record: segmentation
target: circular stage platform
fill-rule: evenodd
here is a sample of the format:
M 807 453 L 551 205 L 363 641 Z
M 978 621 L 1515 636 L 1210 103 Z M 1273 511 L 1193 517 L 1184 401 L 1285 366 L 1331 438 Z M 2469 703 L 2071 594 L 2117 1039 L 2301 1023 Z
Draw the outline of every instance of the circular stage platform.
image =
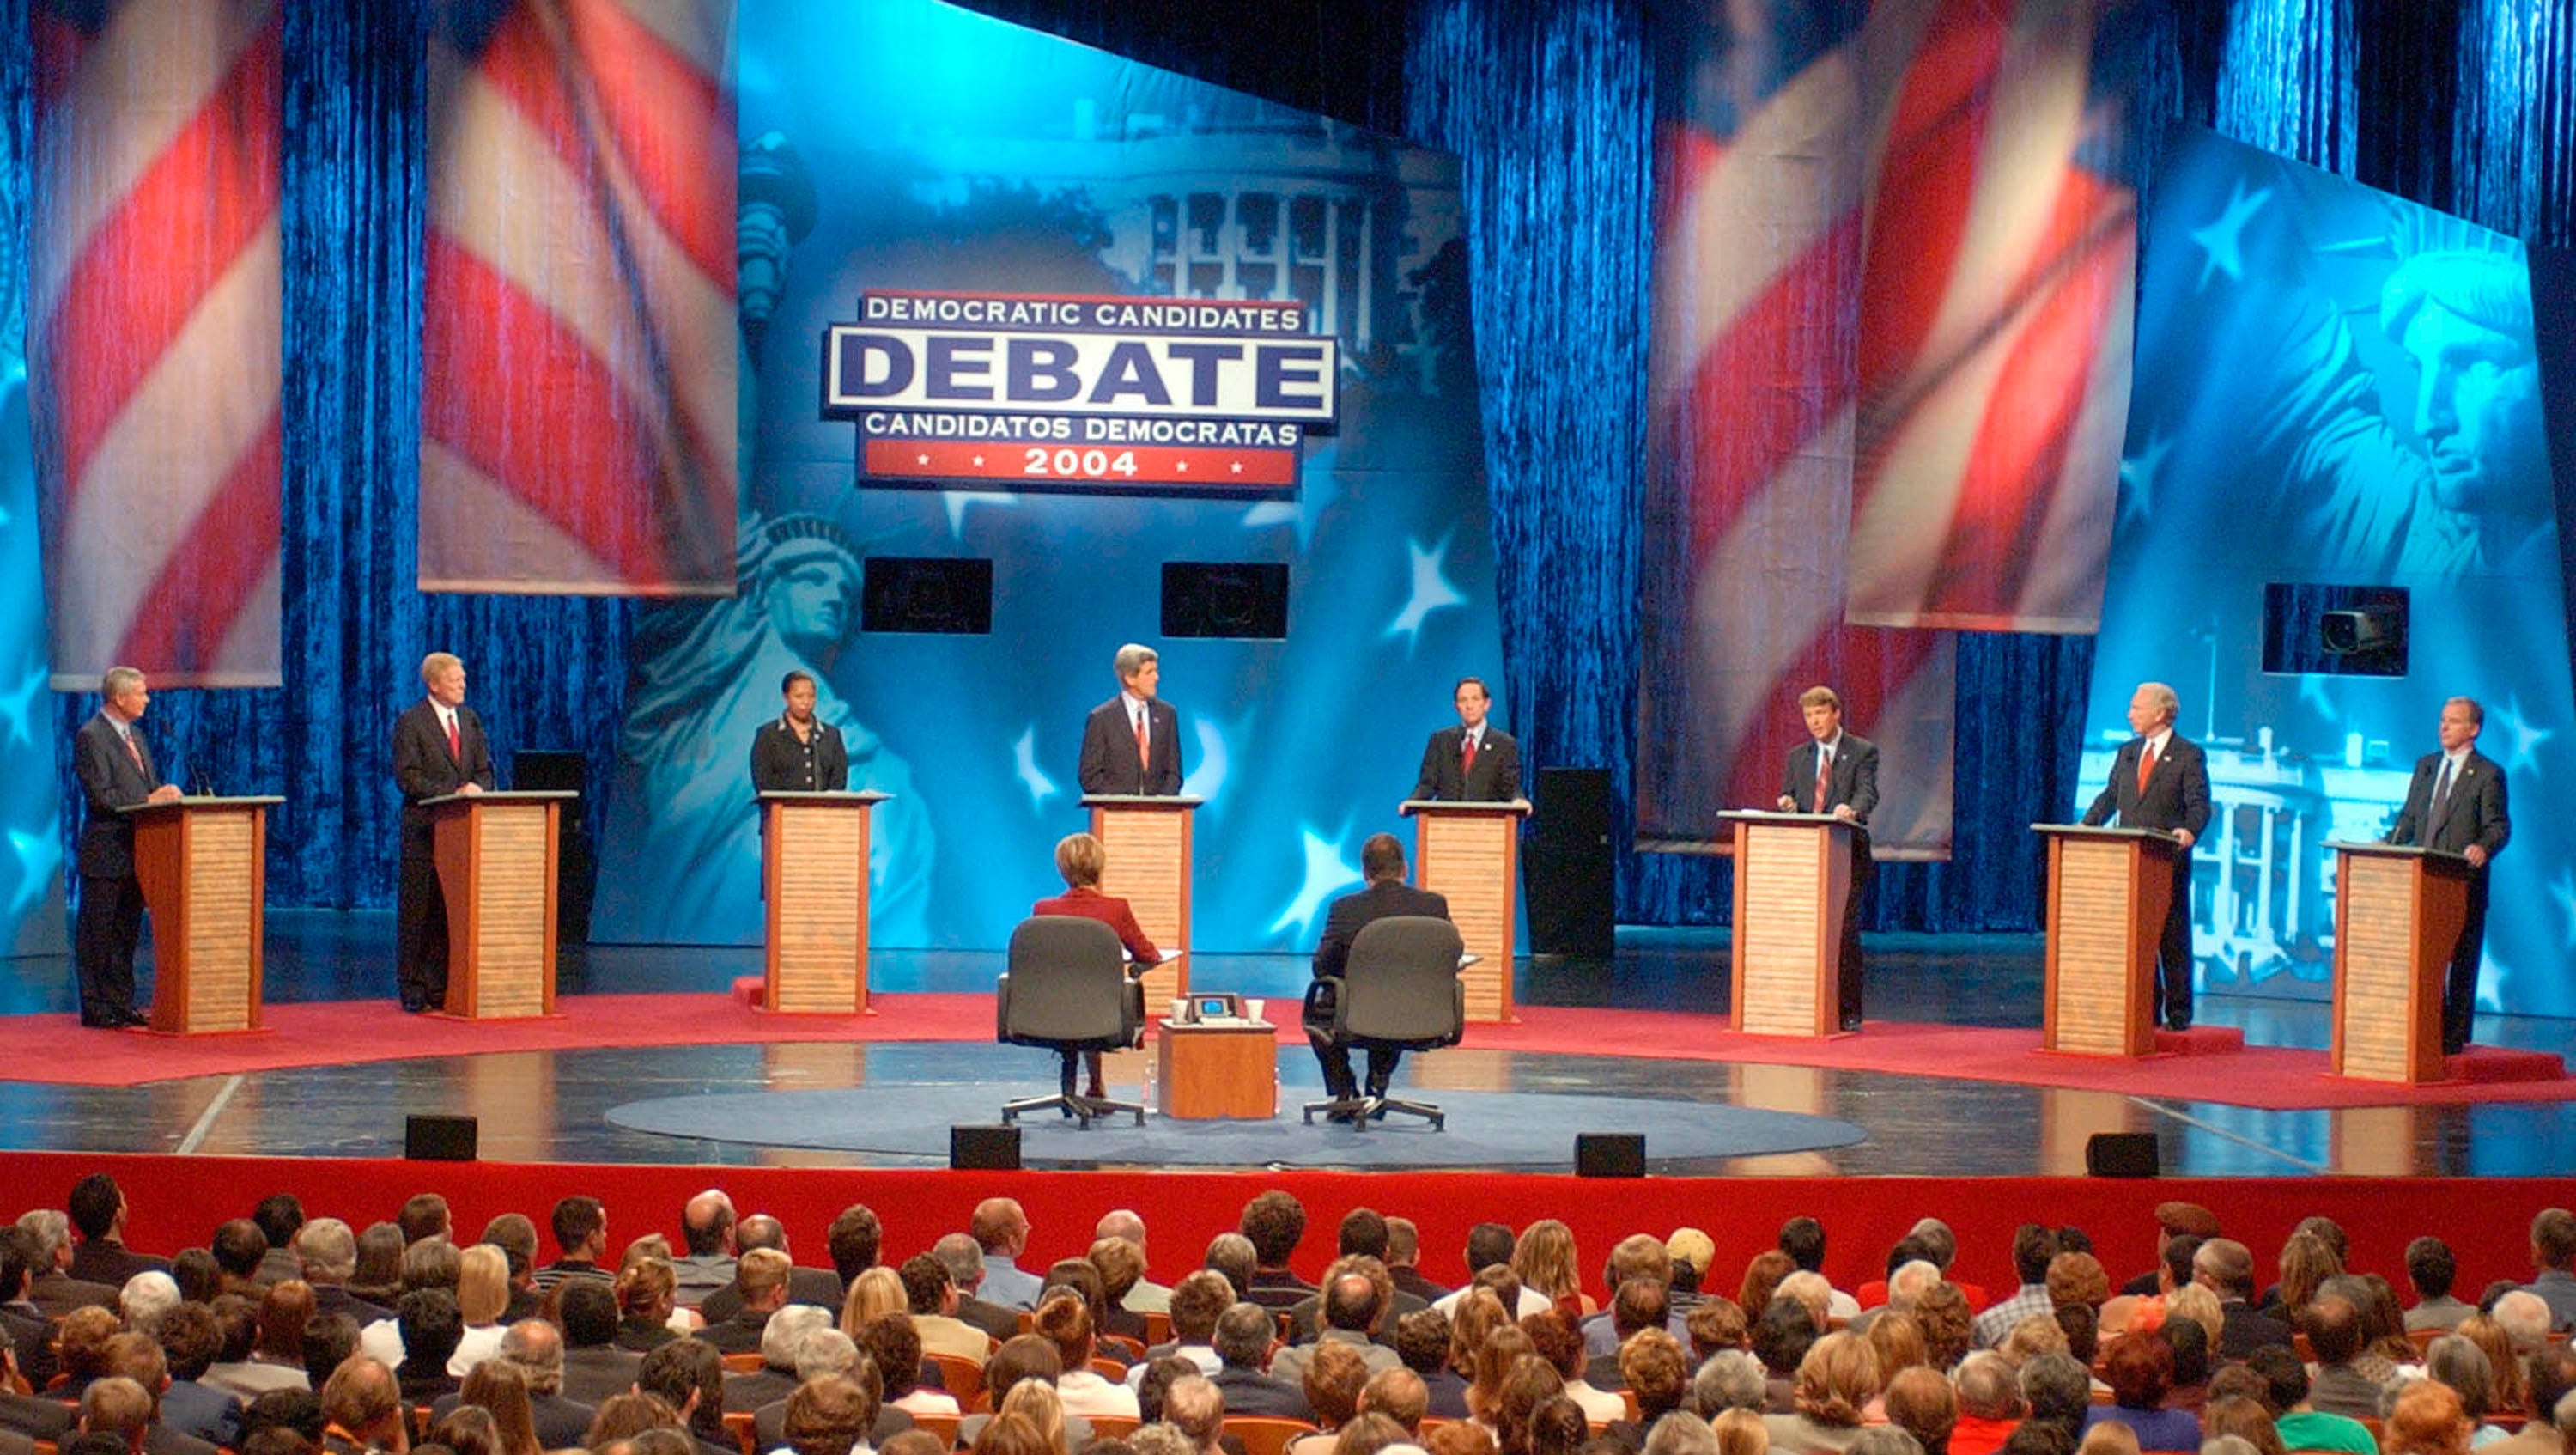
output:
M 1446 1129 L 1435 1131 L 1418 1118 L 1394 1114 L 1364 1130 L 1302 1120 L 1297 1103 L 1285 1100 L 1275 1121 L 1177 1120 L 1149 1114 L 1140 1128 L 1126 1115 L 1083 1129 L 1054 1111 L 1021 1117 L 1023 1161 L 1039 1168 L 1125 1163 L 1197 1168 L 1268 1167 L 1563 1168 L 1570 1164 L 1577 1132 L 1643 1133 L 1652 1159 L 1718 1159 L 1846 1147 L 1865 1140 L 1861 1126 L 1836 1118 L 1697 1102 L 1593 1095 L 1409 1089 L 1402 1094 L 1435 1103 L 1446 1113 Z M 1028 1083 L 973 1082 L 671 1097 L 625 1103 L 608 1109 L 607 1120 L 627 1130 L 758 1146 L 947 1158 L 950 1126 L 996 1124 L 1005 1101 L 1040 1093 Z

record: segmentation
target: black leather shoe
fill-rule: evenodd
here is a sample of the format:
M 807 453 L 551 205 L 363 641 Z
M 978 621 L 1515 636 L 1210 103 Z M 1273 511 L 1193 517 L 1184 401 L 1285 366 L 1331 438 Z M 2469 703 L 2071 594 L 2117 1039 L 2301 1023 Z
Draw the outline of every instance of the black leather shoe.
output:
M 1842 1032 L 1850 1033 L 1860 1031 L 1862 1027 L 1862 1018 L 1858 1015 L 1845 1015 L 1840 1019 L 1839 1027 Z
M 2166 1021 L 2167 1028 L 2176 1032 L 2182 1032 L 2190 1030 L 2193 1024 L 2193 1016 L 2188 1012 L 2168 1014 Z
M 148 1027 L 150 1023 L 150 1016 L 137 1010 L 128 1010 L 123 1012 L 118 1024 L 128 1028 Z

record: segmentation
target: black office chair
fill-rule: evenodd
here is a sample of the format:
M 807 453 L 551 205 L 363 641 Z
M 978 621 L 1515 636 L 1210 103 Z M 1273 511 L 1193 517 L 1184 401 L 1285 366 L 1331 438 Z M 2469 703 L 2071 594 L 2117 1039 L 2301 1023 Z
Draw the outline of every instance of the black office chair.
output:
M 1458 973 L 1463 947 L 1458 929 L 1447 919 L 1423 916 L 1394 916 L 1367 923 L 1353 941 L 1331 1022 L 1332 1038 L 1361 1052 L 1373 1048 L 1417 1051 L 1457 1045 L 1464 1035 L 1464 996 Z M 1437 1105 L 1367 1094 L 1304 1104 L 1304 1120 L 1311 1125 L 1318 1112 L 1346 1116 L 1358 1129 L 1394 1111 L 1426 1118 L 1435 1130 L 1445 1130 L 1445 1114 Z
M 1125 1048 L 1135 1043 L 1143 1025 L 1142 987 L 1127 975 L 1118 933 L 1099 921 L 1074 916 L 1040 916 L 1023 921 L 1011 935 L 1006 970 L 997 983 L 997 1040 L 1008 1044 L 1041 1047 L 1064 1054 Z M 1145 1108 L 1141 1104 L 1077 1095 L 1068 1090 L 1055 1095 L 1014 1100 L 1004 1106 L 1001 1119 L 1007 1124 L 1024 1112 L 1060 1109 L 1072 1115 L 1086 1131 L 1094 1120 L 1131 1112 L 1141 1127 Z

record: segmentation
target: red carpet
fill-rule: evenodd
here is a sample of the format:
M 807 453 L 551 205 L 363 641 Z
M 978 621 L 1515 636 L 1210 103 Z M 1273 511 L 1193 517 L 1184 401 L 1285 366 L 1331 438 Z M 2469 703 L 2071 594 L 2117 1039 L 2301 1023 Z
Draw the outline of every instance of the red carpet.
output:
M 2205 1027 L 2168 1041 L 2177 1053 L 2135 1062 L 2043 1054 L 2039 1031 L 1871 1022 L 1863 1034 L 1820 1041 L 1736 1034 L 1718 1017 L 1678 1012 L 1522 1007 L 1517 1024 L 1470 1026 L 1465 1046 L 1476 1049 L 1762 1063 L 1906 1074 L 2173 1098 L 2273 1109 L 2576 1100 L 2576 1087 L 2555 1058 L 2479 1047 L 2452 1062 L 2453 1081 L 2413 1089 L 2330 1077 L 2324 1052 L 2255 1046 L 2229 1051 L 2230 1031 Z M 891 994 L 873 998 L 876 1013 L 861 1017 L 771 1016 L 719 993 L 564 996 L 552 1019 L 474 1023 L 404 1015 L 390 1001 L 271 1005 L 260 1033 L 186 1038 L 79 1030 L 70 1014 L 0 1017 L 0 1079 L 86 1085 L 127 1085 L 197 1076 L 433 1056 L 595 1048 L 849 1040 L 873 1042 L 980 1041 L 992 1036 L 992 1000 L 983 994 Z M 1283 1044 L 1303 1044 L 1293 1024 L 1280 1029 Z

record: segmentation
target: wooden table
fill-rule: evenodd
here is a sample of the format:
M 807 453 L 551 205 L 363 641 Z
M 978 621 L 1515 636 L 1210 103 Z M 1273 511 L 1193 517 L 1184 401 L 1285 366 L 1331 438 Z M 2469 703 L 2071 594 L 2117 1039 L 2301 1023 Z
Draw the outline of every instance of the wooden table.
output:
M 1160 1021 L 1156 1047 L 1157 1114 L 1176 1119 L 1273 1119 L 1277 1114 L 1276 1027 L 1266 1022 L 1180 1024 L 1166 1019 Z

